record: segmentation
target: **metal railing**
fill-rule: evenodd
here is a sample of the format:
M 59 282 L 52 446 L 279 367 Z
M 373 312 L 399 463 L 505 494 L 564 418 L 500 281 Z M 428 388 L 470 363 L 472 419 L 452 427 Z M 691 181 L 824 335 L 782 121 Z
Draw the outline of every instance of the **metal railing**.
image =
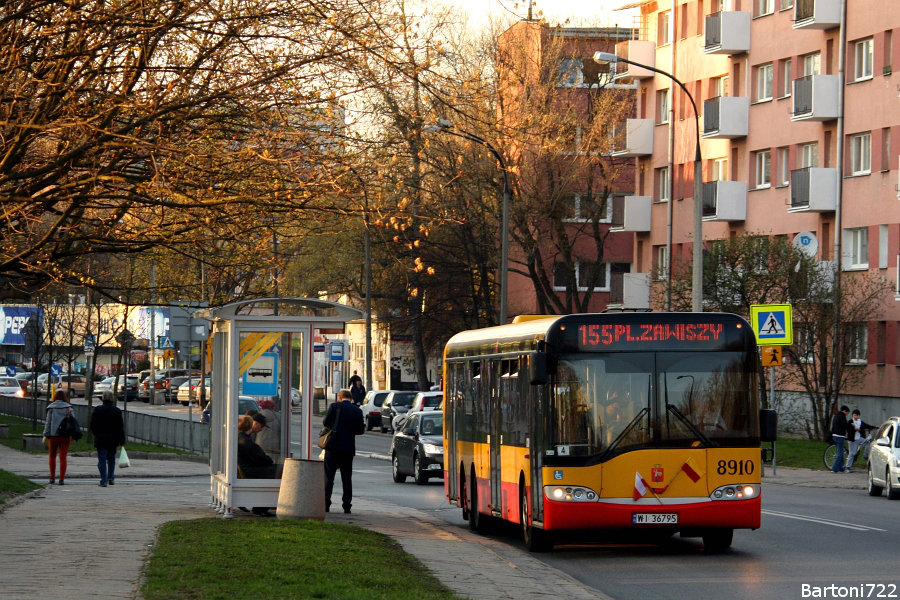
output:
M 715 97 L 704 101 L 703 112 L 704 134 L 714 133 L 719 131 L 720 125 L 720 97 Z
M 716 12 L 705 17 L 705 39 L 704 44 L 706 48 L 721 46 L 721 12 Z
M 702 214 L 704 217 L 715 216 L 717 213 L 717 202 L 718 182 L 702 183 Z
M 810 202 L 810 180 L 811 172 L 809 167 L 791 171 L 791 184 L 790 200 L 792 208 L 808 207 Z
M 209 425 L 197 422 L 190 422 L 186 420 L 127 411 L 123 411 L 127 436 L 130 441 L 154 444 L 204 455 L 209 455 L 210 439 Z M 0 414 L 31 420 L 33 416 L 34 400 L 0 395 Z M 73 412 L 81 428 L 86 431 L 90 421 L 87 405 L 73 405 Z M 37 419 L 39 423 L 38 434 L 43 431 L 44 417 L 49 401 L 44 399 L 37 399 Z
M 812 113 L 813 93 L 813 74 L 793 80 L 793 115 L 800 115 Z

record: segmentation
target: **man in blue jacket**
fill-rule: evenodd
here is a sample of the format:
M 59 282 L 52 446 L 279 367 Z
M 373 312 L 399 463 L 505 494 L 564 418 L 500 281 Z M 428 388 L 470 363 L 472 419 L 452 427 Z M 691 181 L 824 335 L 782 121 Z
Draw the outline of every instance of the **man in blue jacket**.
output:
M 325 486 L 325 496 L 326 512 L 329 512 L 336 470 L 340 469 L 343 488 L 342 505 L 345 513 L 351 513 L 352 495 L 352 464 L 355 453 L 355 436 L 365 433 L 365 427 L 362 412 L 353 402 L 350 392 L 342 389 L 338 396 L 338 400 L 330 406 L 323 421 L 323 425 L 332 429 L 333 433 L 331 447 L 325 450 L 324 464 L 326 481 Z

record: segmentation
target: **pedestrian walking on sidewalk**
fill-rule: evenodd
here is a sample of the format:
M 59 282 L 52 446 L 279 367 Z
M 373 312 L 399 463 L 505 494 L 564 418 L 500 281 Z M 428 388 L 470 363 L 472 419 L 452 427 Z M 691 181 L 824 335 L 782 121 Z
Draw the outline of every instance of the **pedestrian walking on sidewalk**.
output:
M 100 475 L 100 486 L 114 485 L 115 481 L 116 453 L 117 447 L 125 445 L 126 439 L 122 414 L 121 410 L 115 405 L 114 396 L 112 390 L 105 390 L 102 395 L 102 405 L 93 410 L 90 425 L 90 429 L 94 436 L 94 444 L 97 449 L 98 461 L 98 467 Z
M 365 425 L 361 409 L 353 403 L 351 393 L 347 390 L 340 390 L 337 401 L 329 407 L 322 424 L 332 429 L 334 440 L 330 449 L 326 449 L 324 463 L 326 481 L 325 488 L 325 496 L 326 512 L 330 511 L 331 499 L 336 471 L 340 468 L 343 489 L 342 504 L 345 513 L 351 513 L 352 497 L 352 464 L 355 453 L 355 436 L 363 434 L 365 430 Z
M 54 485 L 56 478 L 56 458 L 59 454 L 59 484 L 64 485 L 67 466 L 67 455 L 71 441 L 70 437 L 57 435 L 60 425 L 65 417 L 71 412 L 72 407 L 64 390 L 57 390 L 53 397 L 53 402 L 47 406 L 43 435 L 45 440 L 45 445 L 49 444 L 49 468 L 50 476 L 49 483 Z
M 832 468 L 832 472 L 837 473 L 843 473 L 845 464 L 844 454 L 845 444 L 848 432 L 848 423 L 847 419 L 850 409 L 844 404 L 838 413 L 833 416 L 831 430 L 834 444 L 836 448 L 836 454 Z

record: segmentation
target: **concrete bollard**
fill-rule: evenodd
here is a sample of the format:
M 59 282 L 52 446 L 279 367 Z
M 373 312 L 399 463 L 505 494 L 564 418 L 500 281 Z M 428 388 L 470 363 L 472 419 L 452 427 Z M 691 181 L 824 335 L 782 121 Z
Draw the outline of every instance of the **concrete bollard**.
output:
M 9 425 L 7 424 L 0 424 L 0 438 L 4 439 L 8 439 L 9 437 Z
M 43 434 L 23 434 L 23 450 L 27 452 L 35 451 L 39 451 L 43 449 L 43 444 L 42 442 Z M 324 490 L 323 492 L 323 498 L 324 496 Z
M 279 519 L 302 519 L 325 520 L 325 500 L 324 495 L 325 481 L 324 464 L 320 461 L 289 458 L 285 460 L 278 499 L 276 514 Z
M 151 405 L 165 405 L 165 391 L 151 390 Z

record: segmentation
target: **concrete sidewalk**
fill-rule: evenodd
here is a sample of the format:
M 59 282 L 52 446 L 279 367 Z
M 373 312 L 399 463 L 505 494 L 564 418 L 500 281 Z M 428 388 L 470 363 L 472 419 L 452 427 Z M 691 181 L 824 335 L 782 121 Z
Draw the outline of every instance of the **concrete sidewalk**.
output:
M 209 507 L 208 466 L 194 462 L 151 459 L 132 459 L 132 468 L 117 471 L 117 485 L 101 489 L 94 457 L 70 457 L 65 486 L 52 485 L 13 505 L 7 504 L 0 515 L 0 594 L 6 600 L 62 600 L 139 598 L 141 569 L 156 539 L 158 526 L 168 521 L 216 516 Z M 406 551 L 418 558 L 440 581 L 462 596 L 474 599 L 540 600 L 563 597 L 574 600 L 606 597 L 504 541 L 495 541 L 451 525 L 421 511 L 363 497 L 355 499 L 353 514 L 328 513 L 327 521 L 370 528 L 394 537 Z M 865 488 L 865 474 L 835 475 L 829 472 L 779 468 L 775 477 L 768 468 L 764 484 L 785 484 L 818 487 Z M 47 455 L 30 455 L 0 445 L 0 467 L 43 484 L 47 481 Z

